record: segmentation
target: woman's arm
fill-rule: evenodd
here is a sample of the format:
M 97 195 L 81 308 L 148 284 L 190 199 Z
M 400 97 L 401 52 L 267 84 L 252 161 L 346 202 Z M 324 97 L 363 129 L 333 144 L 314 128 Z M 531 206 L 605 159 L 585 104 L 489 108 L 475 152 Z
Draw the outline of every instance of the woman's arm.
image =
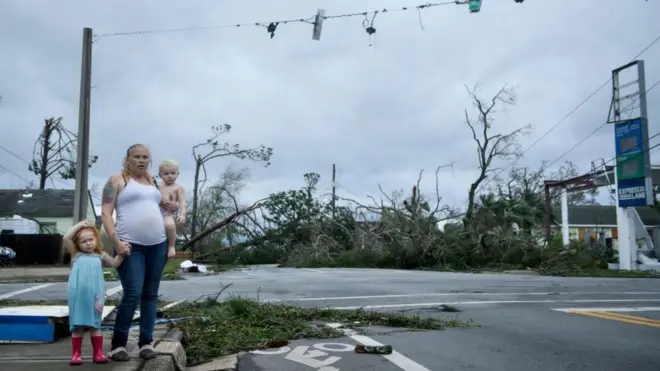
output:
M 119 254 L 113 258 L 108 254 L 104 251 L 102 254 L 102 260 L 104 265 L 108 267 L 116 268 L 120 266 L 124 260 L 124 256 Z
M 113 218 L 113 214 L 115 210 L 117 194 L 118 194 L 118 188 L 120 177 L 118 176 L 113 176 L 108 179 L 103 189 L 102 196 L 102 209 L 101 216 L 103 227 L 106 233 L 113 242 L 117 240 L 115 224 Z

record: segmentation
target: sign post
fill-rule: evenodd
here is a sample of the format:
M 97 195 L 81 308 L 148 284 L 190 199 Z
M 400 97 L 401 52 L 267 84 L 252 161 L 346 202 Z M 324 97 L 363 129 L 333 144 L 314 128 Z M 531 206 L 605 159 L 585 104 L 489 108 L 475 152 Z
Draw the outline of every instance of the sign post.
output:
M 612 105 L 614 126 L 615 148 L 615 180 L 616 184 L 618 244 L 619 256 L 619 270 L 637 270 L 637 250 L 635 218 L 635 207 L 653 206 L 654 202 L 652 183 L 650 158 L 648 141 L 649 141 L 647 116 L 644 65 L 644 61 L 634 61 L 612 71 L 613 92 Z M 621 102 L 627 98 L 632 98 L 634 104 L 638 98 L 639 104 L 639 114 L 632 119 L 621 120 Z M 630 83 L 620 84 L 619 73 L 632 67 L 637 67 L 637 80 Z M 637 88 L 635 92 L 622 95 L 620 90 L 632 86 Z

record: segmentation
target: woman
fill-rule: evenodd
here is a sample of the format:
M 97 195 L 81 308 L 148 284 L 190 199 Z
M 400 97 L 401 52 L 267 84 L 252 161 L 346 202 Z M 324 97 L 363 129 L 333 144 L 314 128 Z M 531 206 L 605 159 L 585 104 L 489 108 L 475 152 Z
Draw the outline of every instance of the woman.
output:
M 177 204 L 170 202 L 161 202 L 161 195 L 148 171 L 152 160 L 147 146 L 140 144 L 134 144 L 128 148 L 121 174 L 110 177 L 103 190 L 102 205 L 102 223 L 108 236 L 115 242 L 115 254 L 125 255 L 123 263 L 117 268 L 123 289 L 123 296 L 117 311 L 114 330 L 109 358 L 114 361 L 130 361 L 126 347 L 131 322 L 139 301 L 141 309 L 139 323 L 140 330 L 138 343 L 140 357 L 144 359 L 156 358 L 157 354 L 152 346 L 157 307 L 158 291 L 163 270 L 167 260 L 167 249 L 165 227 L 160 207 L 173 212 L 177 211 Z M 116 210 L 116 227 L 113 219 L 113 214 Z

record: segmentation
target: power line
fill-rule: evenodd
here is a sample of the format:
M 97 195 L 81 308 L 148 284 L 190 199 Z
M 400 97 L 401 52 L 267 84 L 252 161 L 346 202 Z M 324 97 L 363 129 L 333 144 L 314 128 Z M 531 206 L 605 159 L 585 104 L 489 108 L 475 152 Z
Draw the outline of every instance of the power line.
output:
M 495 179 L 502 173 L 510 168 L 531 149 L 537 145 L 542 140 L 564 122 L 597 94 L 604 87 L 611 82 L 612 78 L 611 76 L 594 91 L 590 94 L 547 131 L 522 152 L 520 156 L 510 162 L 507 166 L 496 172 L 494 176 L 487 179 L 485 183 L 476 190 L 475 195 L 482 191 Z M 647 45 L 631 59 L 631 62 L 636 60 L 638 58 L 660 40 L 660 34 L 656 38 Z M 598 131 L 607 124 L 601 124 L 598 128 L 572 148 L 561 156 L 562 158 L 576 147 Z M 659 81 L 650 88 L 647 92 L 660 83 Z M 547 170 L 547 166 L 543 168 Z
M 571 152 L 581 144 L 583 143 L 597 132 L 602 128 L 608 124 L 604 123 L 597 128 L 582 139 L 572 147 L 550 163 L 546 165 L 543 169 L 547 169 L 555 163 L 560 160 Z M 659 80 L 644 92 L 645 95 L 654 88 L 660 84 L 660 80 Z M 632 102 L 621 111 L 624 111 L 636 102 Z
M 198 31 L 216 29 L 231 28 L 264 27 L 270 33 L 272 38 L 276 29 L 279 24 L 304 23 L 316 25 L 315 16 L 305 18 L 294 18 L 275 21 L 261 21 L 249 23 L 242 23 L 218 25 L 163 29 L 129 31 L 99 34 L 95 35 L 97 41 L 100 37 L 125 36 L 130 36 L 150 34 L 168 33 Z M 344 18 L 365 17 L 363 24 L 365 31 L 371 35 L 376 32 L 373 23 L 377 15 L 380 14 L 399 12 L 415 9 L 419 12 L 434 7 L 449 5 L 464 5 L 469 4 L 467 0 L 461 1 L 457 0 L 422 4 L 414 6 L 403 6 L 399 8 L 384 8 L 381 10 L 356 12 L 325 16 L 320 16 L 323 20 Z M 367 18 L 371 14 L 371 19 Z
M 1 145 L 0 144 L 0 149 L 1 149 L 17 159 L 29 165 L 31 165 L 29 161 L 23 158 L 14 152 L 5 147 Z M 23 177 L 9 170 L 5 167 L 1 165 L 0 164 L 0 168 L 4 169 L 6 172 L 19 178 L 25 181 L 29 184 L 31 183 L 30 181 Z M 55 178 L 55 179 L 69 187 L 72 185 L 63 180 L 59 178 Z M 51 182 L 53 182 L 53 186 L 55 185 L 51 176 Z
M 10 174 L 16 176 L 16 177 L 21 179 L 27 183 L 28 184 L 30 184 L 30 181 L 18 174 L 13 172 L 4 166 L 2 165 L 0 165 L 0 169 L 1 169 Z

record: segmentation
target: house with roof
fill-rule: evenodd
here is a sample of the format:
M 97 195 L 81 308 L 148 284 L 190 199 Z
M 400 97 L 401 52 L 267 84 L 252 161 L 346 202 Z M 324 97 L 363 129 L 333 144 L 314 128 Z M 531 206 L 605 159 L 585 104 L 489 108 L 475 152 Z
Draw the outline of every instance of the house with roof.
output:
M 616 206 L 604 205 L 568 205 L 569 240 L 577 239 L 582 240 L 585 233 L 590 233 L 594 239 L 598 233 L 604 232 L 606 237 L 618 240 L 617 221 L 617 211 Z M 649 207 L 635 207 L 640 218 L 650 236 L 654 236 L 653 230 L 660 227 L 660 213 L 655 208 Z M 561 232 L 562 218 L 561 205 L 553 205 L 551 208 L 553 222 L 551 226 L 553 232 Z
M 68 189 L 47 189 L 43 190 L 15 189 L 0 189 L 0 218 L 12 218 L 16 216 L 35 221 L 39 224 L 41 233 L 56 233 L 63 234 L 74 225 L 74 197 L 75 191 Z M 93 221 L 97 221 L 97 213 L 89 190 L 88 195 L 89 199 L 88 203 L 87 220 Z

